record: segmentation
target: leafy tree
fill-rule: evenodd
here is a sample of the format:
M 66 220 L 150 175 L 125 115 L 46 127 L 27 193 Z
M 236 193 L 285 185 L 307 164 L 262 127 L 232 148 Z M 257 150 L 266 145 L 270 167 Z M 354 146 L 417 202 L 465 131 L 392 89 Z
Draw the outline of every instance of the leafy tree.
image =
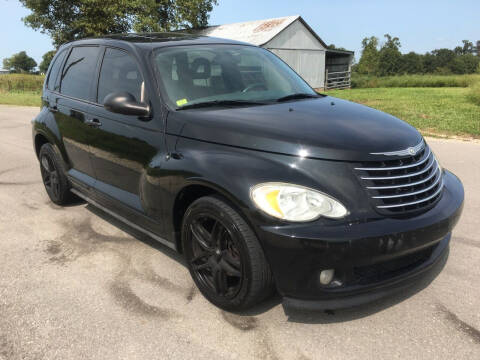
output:
M 474 73 L 478 67 L 480 62 L 480 59 L 476 56 L 468 52 L 467 54 L 456 57 L 453 61 L 450 66 L 450 70 L 454 73 L 459 74 L 465 74 Z
M 422 56 L 423 64 L 423 69 L 425 73 L 432 73 L 435 71 L 436 65 L 436 60 L 435 55 L 429 52 L 426 53 L 426 54 Z
M 50 51 L 49 51 L 42 56 L 42 60 L 39 66 L 39 71 L 42 73 L 46 73 L 51 62 L 56 52 L 56 50 L 52 50 Z
M 15 54 L 8 58 L 3 59 L 3 66 L 4 68 L 13 72 L 24 72 L 28 73 L 33 71 L 37 64 L 34 59 L 28 56 L 24 50 L 20 52 Z
M 378 66 L 379 54 L 377 47 L 378 47 L 378 38 L 373 36 L 369 38 L 364 38 L 362 41 L 362 54 L 360 59 L 358 63 L 355 68 L 358 73 L 363 74 L 376 74 L 378 70 Z
M 473 53 L 474 51 L 473 43 L 467 40 L 462 40 L 463 44 L 462 53 L 464 55 Z
M 124 33 L 132 30 L 139 31 L 169 31 L 185 27 L 202 27 L 207 25 L 209 14 L 218 0 L 68 0 L 19 0 L 22 4 L 33 12 L 22 19 L 26 24 L 34 29 L 50 35 L 53 41 L 54 45 L 58 46 L 65 42 L 85 37 L 98 36 L 110 33 Z
M 349 51 L 343 47 L 337 47 L 333 44 L 331 44 L 327 46 L 327 49 L 334 50 Z
M 409 52 L 409 53 L 402 56 L 402 59 L 400 67 L 400 72 L 405 74 L 414 74 L 423 73 L 424 71 L 424 56 L 421 55 L 414 52 Z
M 432 51 L 432 53 L 435 57 L 435 68 L 449 68 L 456 56 L 454 51 L 453 51 L 449 49 L 443 48 L 441 49 L 437 49 Z
M 462 40 L 463 46 L 459 46 L 455 47 L 454 51 L 457 55 L 461 55 L 470 54 L 476 52 L 475 47 L 474 49 L 473 43 L 467 40 Z
M 185 28 L 198 28 L 205 27 L 208 23 L 209 14 L 213 9 L 213 5 L 217 5 L 217 0 L 137 0 L 138 4 L 137 12 L 134 17 L 133 25 L 133 29 L 138 32 L 151 32 L 170 31 Z
M 378 73 L 380 76 L 393 75 L 400 73 L 402 59 L 402 55 L 399 49 L 401 45 L 398 37 L 393 37 L 388 34 L 384 35 L 387 40 L 381 48 L 379 52 L 378 61 Z

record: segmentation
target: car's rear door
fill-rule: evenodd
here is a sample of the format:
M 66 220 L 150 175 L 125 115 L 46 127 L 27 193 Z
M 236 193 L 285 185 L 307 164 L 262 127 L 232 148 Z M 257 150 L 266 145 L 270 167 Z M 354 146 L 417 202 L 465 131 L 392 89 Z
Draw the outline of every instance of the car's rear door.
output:
M 97 69 L 101 47 L 89 45 L 90 46 L 74 46 L 70 51 L 60 74 L 58 94 L 54 100 L 55 116 L 71 167 L 69 174 L 74 181 L 79 180 L 81 185 L 94 186 L 95 176 L 90 154 L 90 140 L 93 134 L 92 120 L 95 116 L 94 112 L 95 108 L 92 101 L 94 97 Z
M 57 53 L 53 59 L 48 72 L 46 76 L 46 79 L 42 93 L 42 107 L 49 111 L 51 114 L 53 117 L 57 111 L 57 107 L 56 107 L 58 95 L 59 85 L 59 73 L 61 72 L 64 61 L 69 52 L 66 48 Z

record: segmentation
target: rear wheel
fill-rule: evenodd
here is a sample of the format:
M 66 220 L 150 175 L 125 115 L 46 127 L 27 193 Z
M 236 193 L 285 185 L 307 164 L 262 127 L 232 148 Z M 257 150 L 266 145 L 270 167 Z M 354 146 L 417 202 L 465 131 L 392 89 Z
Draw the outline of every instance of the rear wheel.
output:
M 74 194 L 70 192 L 70 185 L 66 176 L 62 165 L 56 153 L 51 144 L 47 143 L 41 147 L 39 154 L 40 166 L 42 179 L 46 190 L 52 202 L 58 205 L 65 205 L 71 203 L 75 197 Z
M 227 310 L 240 310 L 250 307 L 264 299 L 272 293 L 273 285 L 272 275 L 259 242 L 250 227 L 234 209 L 221 199 L 209 196 L 198 199 L 188 208 L 183 221 L 182 231 L 183 247 L 191 275 L 198 288 L 207 299 L 221 308 Z

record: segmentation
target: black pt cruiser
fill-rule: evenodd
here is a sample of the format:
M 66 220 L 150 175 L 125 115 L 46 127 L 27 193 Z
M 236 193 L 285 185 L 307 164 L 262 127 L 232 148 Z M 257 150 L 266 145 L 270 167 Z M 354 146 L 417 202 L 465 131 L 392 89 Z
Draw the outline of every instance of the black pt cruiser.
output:
M 41 112 L 33 121 L 33 141 L 46 191 L 53 202 L 62 206 L 78 196 L 131 227 L 184 254 L 194 282 L 209 301 L 223 309 L 236 310 L 251 307 L 277 290 L 287 305 L 331 309 L 365 303 L 406 287 L 427 274 L 446 258 L 452 230 L 461 214 L 464 196 L 462 184 L 456 176 L 442 167 L 429 146 L 416 129 L 401 120 L 373 109 L 317 93 L 284 62 L 265 49 L 229 40 L 178 34 L 127 34 L 75 41 L 60 47 L 48 71 L 43 90 Z

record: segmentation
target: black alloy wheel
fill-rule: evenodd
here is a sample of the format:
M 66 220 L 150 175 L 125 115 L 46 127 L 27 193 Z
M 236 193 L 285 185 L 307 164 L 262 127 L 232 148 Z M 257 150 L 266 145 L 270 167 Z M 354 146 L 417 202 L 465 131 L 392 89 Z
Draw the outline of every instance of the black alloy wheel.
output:
M 70 192 L 70 184 L 65 174 L 63 166 L 51 144 L 47 143 L 42 146 L 39 153 L 40 169 L 43 182 L 48 195 L 52 202 L 58 205 L 65 205 L 70 203 L 76 198 L 73 193 Z
M 218 295 L 227 298 L 232 298 L 237 294 L 241 286 L 244 276 L 239 250 L 232 234 L 215 214 L 211 213 L 200 213 L 192 219 L 189 230 L 193 241 L 193 256 L 190 262 L 196 277 L 207 287 Z
M 262 248 L 252 230 L 238 213 L 224 201 L 215 197 L 205 197 L 197 200 L 188 208 L 184 218 L 182 230 L 183 247 L 191 275 L 197 286 L 205 297 L 214 304 L 226 310 L 239 310 L 250 307 L 270 295 L 273 289 L 273 281 L 269 267 L 265 259 Z
M 51 158 L 48 154 L 43 154 L 40 160 L 41 168 L 42 179 L 48 193 L 53 195 L 53 197 L 58 198 L 60 193 L 60 184 L 59 180 L 58 169 L 55 168 L 55 164 Z

